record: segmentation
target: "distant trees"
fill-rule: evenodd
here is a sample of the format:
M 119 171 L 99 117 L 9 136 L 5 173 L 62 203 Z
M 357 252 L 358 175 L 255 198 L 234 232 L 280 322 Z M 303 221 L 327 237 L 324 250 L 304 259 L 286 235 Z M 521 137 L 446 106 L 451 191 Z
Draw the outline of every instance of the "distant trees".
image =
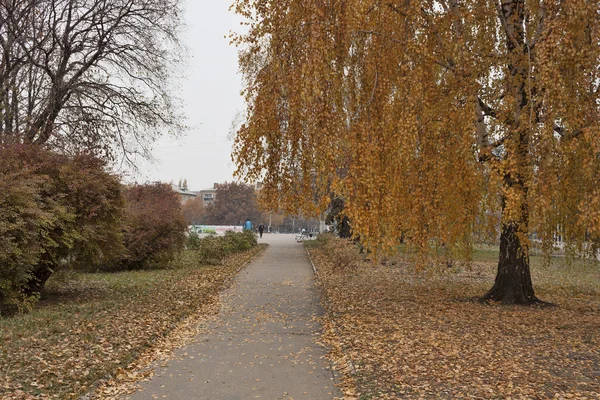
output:
M 173 75 L 179 56 L 180 0 L 114 0 L 20 0 L 0 2 L 0 142 L 11 141 L 38 145 L 48 143 L 62 149 L 86 149 L 98 155 L 110 156 L 117 152 L 126 153 L 145 152 L 146 146 L 154 140 L 165 127 L 174 127 L 179 124 L 168 88 L 169 77 Z
M 242 183 L 230 182 L 225 182 L 216 186 L 216 197 L 214 202 L 206 207 L 206 212 L 204 220 L 205 224 L 226 225 L 240 225 L 248 218 L 256 224 L 261 217 L 261 213 L 259 209 L 256 194 L 254 188 L 250 185 Z
M 183 216 L 187 223 L 189 225 L 202 223 L 205 213 L 204 201 L 201 196 L 197 196 L 196 198 L 189 200 L 183 204 L 182 209 Z

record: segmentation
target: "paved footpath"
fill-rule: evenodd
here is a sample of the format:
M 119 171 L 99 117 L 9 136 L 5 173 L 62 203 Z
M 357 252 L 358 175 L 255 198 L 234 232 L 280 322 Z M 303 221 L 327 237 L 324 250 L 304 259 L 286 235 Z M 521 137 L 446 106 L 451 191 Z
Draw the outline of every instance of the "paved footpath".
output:
M 158 367 L 155 376 L 148 381 L 140 383 L 143 389 L 128 398 L 135 399 L 268 399 L 297 399 L 324 400 L 342 396 L 334 385 L 335 379 L 328 362 L 324 357 L 325 350 L 314 342 L 320 326 L 313 318 L 322 314 L 318 293 L 315 287 L 312 268 L 302 245 L 295 242 L 293 235 L 265 234 L 259 242 L 270 243 L 266 252 L 242 271 L 235 280 L 234 284 L 221 295 L 222 310 L 189 345 L 176 351 L 172 360 L 164 367 Z

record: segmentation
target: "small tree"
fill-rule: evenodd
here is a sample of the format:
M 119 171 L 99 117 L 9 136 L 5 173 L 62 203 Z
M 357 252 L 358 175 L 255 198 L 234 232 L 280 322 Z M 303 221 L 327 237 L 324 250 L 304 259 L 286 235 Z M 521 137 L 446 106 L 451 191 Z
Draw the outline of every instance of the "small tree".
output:
M 127 269 L 133 269 L 166 267 L 183 248 L 185 243 L 185 233 L 187 225 L 181 212 L 181 207 L 178 194 L 174 192 L 168 184 L 157 183 L 142 185 L 135 185 L 128 187 L 123 191 L 126 205 L 124 240 L 126 251 L 122 259 L 112 268 Z

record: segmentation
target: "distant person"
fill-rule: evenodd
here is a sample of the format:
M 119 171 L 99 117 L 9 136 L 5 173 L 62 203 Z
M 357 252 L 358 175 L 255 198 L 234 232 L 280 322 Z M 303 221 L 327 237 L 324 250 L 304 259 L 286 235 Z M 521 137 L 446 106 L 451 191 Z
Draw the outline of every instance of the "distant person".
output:
M 249 218 L 245 221 L 243 228 L 244 230 L 253 231 L 253 225 Z
M 261 239 L 264 231 L 264 225 L 261 223 L 258 227 L 259 236 Z

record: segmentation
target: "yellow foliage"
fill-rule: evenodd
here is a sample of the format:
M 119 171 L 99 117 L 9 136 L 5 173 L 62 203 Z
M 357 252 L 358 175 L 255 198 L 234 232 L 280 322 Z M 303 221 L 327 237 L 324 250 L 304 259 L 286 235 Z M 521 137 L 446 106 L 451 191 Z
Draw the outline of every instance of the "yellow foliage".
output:
M 469 248 L 473 231 L 491 230 L 488 236 L 498 236 L 499 222 L 517 225 L 522 245 L 528 247 L 528 235 L 535 233 L 547 243 L 558 233 L 570 241 L 600 240 L 599 161 L 600 143 L 598 131 L 600 40 L 599 0 L 574 0 L 559 2 L 513 0 L 503 2 L 446 0 L 435 2 L 383 2 L 359 0 L 236 0 L 234 9 L 249 20 L 249 32 L 233 37 L 240 50 L 240 66 L 246 80 L 247 121 L 237 134 L 233 155 L 240 178 L 264 181 L 264 198 L 269 208 L 308 215 L 323 212 L 332 193 L 345 199 L 353 230 L 367 248 L 381 250 L 393 248 L 402 236 L 416 249 L 427 253 L 431 243 L 457 249 Z

